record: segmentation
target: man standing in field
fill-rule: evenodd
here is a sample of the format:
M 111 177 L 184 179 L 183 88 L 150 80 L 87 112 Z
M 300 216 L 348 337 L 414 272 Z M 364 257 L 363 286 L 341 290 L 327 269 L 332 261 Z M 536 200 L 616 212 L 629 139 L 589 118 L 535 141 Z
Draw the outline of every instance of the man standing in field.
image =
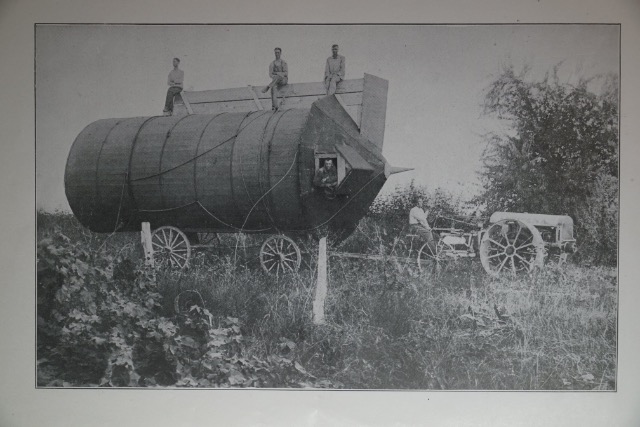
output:
M 178 58 L 173 58 L 173 70 L 171 70 L 168 76 L 168 82 L 169 88 L 167 92 L 164 110 L 163 109 L 163 113 L 166 117 L 172 115 L 173 111 L 174 102 L 173 101 L 175 96 L 180 93 L 183 89 L 184 77 L 184 72 L 179 69 L 180 59 Z
M 274 50 L 275 60 L 270 63 L 269 68 L 269 75 L 272 80 L 261 92 L 265 93 L 271 89 L 272 107 L 273 111 L 279 109 L 279 103 L 277 98 L 279 89 L 288 83 L 288 65 L 281 57 L 282 48 L 276 47 Z
M 327 95 L 335 94 L 337 84 L 344 79 L 346 71 L 345 57 L 338 54 L 339 45 L 335 44 L 332 47 L 332 56 L 326 59 L 325 74 L 324 82 Z
M 410 211 L 409 218 L 410 229 L 412 233 L 416 234 L 427 243 L 433 254 L 436 254 L 436 247 L 431 228 L 428 223 L 427 218 L 428 211 L 424 211 L 424 198 L 418 198 L 417 203 Z

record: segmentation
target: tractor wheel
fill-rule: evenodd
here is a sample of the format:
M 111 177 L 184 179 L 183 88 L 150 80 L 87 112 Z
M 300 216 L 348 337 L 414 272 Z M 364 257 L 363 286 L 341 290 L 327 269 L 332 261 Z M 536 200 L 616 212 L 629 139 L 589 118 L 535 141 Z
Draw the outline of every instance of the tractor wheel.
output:
M 485 233 L 480 244 L 480 256 L 483 267 L 488 274 L 495 276 L 505 273 L 517 274 L 528 273 L 543 265 L 545 252 L 542 238 L 538 230 L 533 226 L 525 222 L 513 219 L 505 219 L 492 224 Z

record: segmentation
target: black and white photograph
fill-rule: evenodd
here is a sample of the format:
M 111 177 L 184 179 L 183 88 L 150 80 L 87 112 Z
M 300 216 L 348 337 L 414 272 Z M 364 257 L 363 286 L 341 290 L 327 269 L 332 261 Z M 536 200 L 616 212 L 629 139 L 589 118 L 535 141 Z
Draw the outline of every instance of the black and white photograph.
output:
M 322 390 L 617 391 L 618 332 L 620 24 L 396 25 L 253 25 L 35 24 L 36 292 L 36 388 L 248 388 Z

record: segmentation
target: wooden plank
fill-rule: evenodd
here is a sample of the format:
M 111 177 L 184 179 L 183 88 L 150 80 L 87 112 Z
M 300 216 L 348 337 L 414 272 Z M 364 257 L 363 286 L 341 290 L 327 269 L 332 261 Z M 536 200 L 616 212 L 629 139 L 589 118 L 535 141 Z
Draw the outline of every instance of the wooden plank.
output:
M 247 91 L 245 87 L 237 88 L 186 92 L 191 105 L 200 103 L 223 102 L 249 100 L 253 101 L 254 97 Z M 281 89 L 281 93 L 288 97 L 313 96 L 326 96 L 326 90 L 322 82 L 312 82 L 308 83 L 297 83 L 289 84 Z M 341 87 L 335 92 L 339 94 L 347 93 L 362 92 L 364 85 L 364 79 L 353 79 L 341 81 Z M 270 99 L 270 93 L 257 93 L 258 99 Z
M 390 261 L 407 262 L 417 264 L 417 258 L 412 258 L 393 256 L 385 255 L 363 254 L 356 253 L 334 252 L 329 252 L 329 257 L 345 258 L 360 259 L 376 261 Z
M 388 81 L 372 75 L 365 74 L 363 98 L 361 116 L 360 131 L 362 135 L 382 150 L 384 137 L 386 114 L 388 85 Z
M 187 98 L 186 92 L 183 91 L 181 94 L 181 97 L 185 106 L 187 110 L 188 114 L 193 114 L 193 111 Z
M 248 85 L 249 89 L 253 97 L 255 103 L 258 110 L 263 110 L 263 107 L 258 97 L 258 92 L 256 92 L 256 90 L 254 86 Z

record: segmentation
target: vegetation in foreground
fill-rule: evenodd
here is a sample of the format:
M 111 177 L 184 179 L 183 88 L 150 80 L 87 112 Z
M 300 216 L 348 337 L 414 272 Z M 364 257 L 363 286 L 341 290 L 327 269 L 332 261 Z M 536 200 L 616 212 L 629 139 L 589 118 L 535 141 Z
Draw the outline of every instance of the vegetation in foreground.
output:
M 563 271 L 552 267 L 529 277 L 493 279 L 485 275 L 478 262 L 453 264 L 435 274 L 420 273 L 414 265 L 398 265 L 393 262 L 331 259 L 330 286 L 326 307 L 328 324 L 320 327 L 312 325 L 311 312 L 315 279 L 313 256 L 307 256 L 301 273 L 278 280 L 264 276 L 251 253 L 234 256 L 234 250 L 222 248 L 198 251 L 190 269 L 183 271 L 153 271 L 143 268 L 138 234 L 99 235 L 84 230 L 71 215 L 40 213 L 38 219 L 38 301 L 37 382 L 39 386 L 303 387 L 363 389 L 568 390 L 615 389 L 617 292 L 615 269 L 569 265 Z M 350 240 L 367 251 L 384 251 L 389 239 L 377 220 L 365 219 Z

